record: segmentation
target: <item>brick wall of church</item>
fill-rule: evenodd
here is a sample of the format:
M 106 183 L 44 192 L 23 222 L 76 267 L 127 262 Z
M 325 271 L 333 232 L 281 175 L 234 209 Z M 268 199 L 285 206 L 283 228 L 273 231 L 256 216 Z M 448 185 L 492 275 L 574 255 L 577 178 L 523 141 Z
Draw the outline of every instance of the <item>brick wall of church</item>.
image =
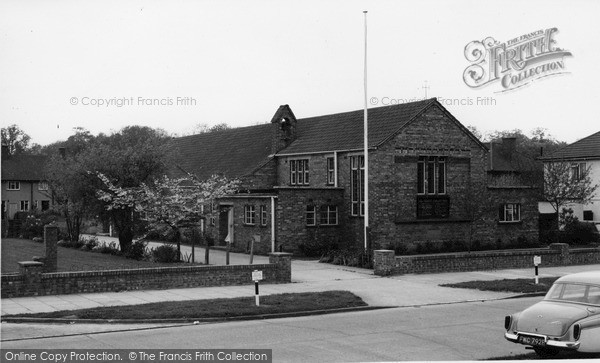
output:
M 487 151 L 471 138 L 439 108 L 432 107 L 408 125 L 392 140 L 370 154 L 370 175 L 371 223 L 374 248 L 395 248 L 398 244 L 409 245 L 464 240 L 468 234 L 468 214 L 463 202 L 471 197 L 471 193 L 485 193 L 485 169 L 487 157 Z M 428 196 L 417 194 L 417 164 L 419 157 L 444 156 L 446 164 L 446 192 L 438 196 L 442 199 L 447 199 L 449 213 L 447 218 L 417 219 L 417 202 Z

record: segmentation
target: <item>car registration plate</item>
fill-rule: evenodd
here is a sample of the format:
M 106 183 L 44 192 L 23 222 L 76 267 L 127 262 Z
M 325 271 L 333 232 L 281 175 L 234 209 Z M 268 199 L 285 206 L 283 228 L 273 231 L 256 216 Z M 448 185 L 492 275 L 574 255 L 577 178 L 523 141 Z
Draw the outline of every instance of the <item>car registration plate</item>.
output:
M 523 335 L 519 335 L 518 339 L 519 343 L 527 345 L 538 346 L 545 346 L 546 344 L 546 340 L 542 337 Z

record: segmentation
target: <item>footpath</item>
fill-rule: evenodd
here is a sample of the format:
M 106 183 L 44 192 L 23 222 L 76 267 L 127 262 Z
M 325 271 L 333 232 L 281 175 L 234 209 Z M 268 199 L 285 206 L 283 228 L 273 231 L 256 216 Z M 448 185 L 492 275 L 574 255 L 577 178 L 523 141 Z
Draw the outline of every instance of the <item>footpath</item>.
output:
M 513 293 L 494 292 L 442 287 L 438 285 L 470 281 L 525 278 L 534 279 L 534 269 L 517 269 L 431 274 L 414 274 L 386 277 L 375 276 L 372 270 L 324 264 L 316 261 L 292 260 L 292 283 L 284 284 L 260 284 L 260 296 L 273 294 L 343 290 L 350 291 L 363 299 L 371 307 L 402 307 L 447 304 L 474 301 L 498 300 L 517 296 Z M 254 283 L 250 281 L 247 285 L 237 286 L 94 293 L 1 299 L 1 316 L 24 313 L 33 313 L 109 306 L 134 305 L 155 302 L 192 300 L 254 296 Z M 146 324 L 140 321 L 140 324 L 23 324 L 1 323 L 2 341 L 107 331 L 155 328 L 166 326 L 162 324 Z M 582 265 L 580 266 L 552 267 L 540 266 L 539 277 L 556 277 L 578 272 L 600 270 L 600 265 Z M 249 255 L 230 253 L 230 263 L 248 263 Z M 211 263 L 224 263 L 224 251 L 211 250 Z M 264 256 L 255 256 L 253 264 L 267 263 L 268 258 Z

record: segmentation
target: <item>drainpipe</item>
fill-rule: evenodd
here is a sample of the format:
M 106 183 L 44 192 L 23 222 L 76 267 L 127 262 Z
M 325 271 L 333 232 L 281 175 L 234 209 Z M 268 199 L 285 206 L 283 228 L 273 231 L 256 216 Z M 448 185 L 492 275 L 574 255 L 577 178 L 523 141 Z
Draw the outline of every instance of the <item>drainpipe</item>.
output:
M 275 249 L 275 202 L 275 198 L 276 197 L 272 196 L 270 197 L 271 201 L 271 252 L 276 252 Z
M 338 187 L 338 169 L 337 171 L 338 165 L 338 153 L 336 150 L 334 153 L 334 187 Z

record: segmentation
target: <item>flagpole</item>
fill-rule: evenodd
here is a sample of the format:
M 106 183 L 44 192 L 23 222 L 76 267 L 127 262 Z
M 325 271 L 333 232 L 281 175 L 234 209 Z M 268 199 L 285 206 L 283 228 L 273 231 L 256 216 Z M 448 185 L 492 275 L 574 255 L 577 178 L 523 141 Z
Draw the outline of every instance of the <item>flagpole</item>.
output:
M 368 157 L 368 117 L 367 82 L 367 11 L 363 11 L 364 15 L 364 92 L 364 243 L 365 253 L 368 249 L 369 212 L 369 185 L 368 180 L 369 180 Z

